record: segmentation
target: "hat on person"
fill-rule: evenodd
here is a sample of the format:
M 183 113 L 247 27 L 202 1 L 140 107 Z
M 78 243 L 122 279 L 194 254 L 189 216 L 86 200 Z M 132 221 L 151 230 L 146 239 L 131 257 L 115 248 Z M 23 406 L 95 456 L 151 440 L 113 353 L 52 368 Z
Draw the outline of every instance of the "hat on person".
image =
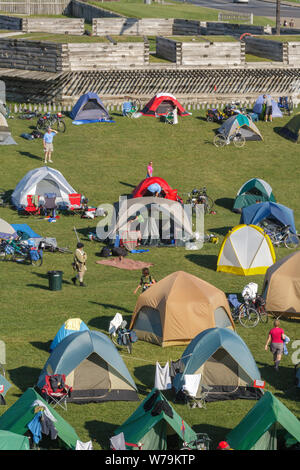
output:
M 222 442 L 219 442 L 217 449 L 218 450 L 223 450 L 228 449 L 230 448 L 229 444 L 225 441 L 220 441 Z
M 77 248 L 83 248 L 84 246 L 84 244 L 80 242 L 78 243 L 77 244 Z

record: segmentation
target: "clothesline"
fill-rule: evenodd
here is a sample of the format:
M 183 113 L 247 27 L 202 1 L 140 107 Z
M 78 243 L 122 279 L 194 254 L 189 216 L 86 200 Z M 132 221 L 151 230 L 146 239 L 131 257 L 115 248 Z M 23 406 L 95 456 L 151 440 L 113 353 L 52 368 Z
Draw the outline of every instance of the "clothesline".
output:
M 154 365 L 153 362 L 153 361 L 146 360 L 142 358 L 140 358 L 130 355 L 121 355 L 121 357 L 126 358 L 124 357 L 128 358 L 135 359 L 145 362 L 150 363 Z M 187 355 L 180 358 L 183 359 L 192 355 L 193 354 L 189 354 Z M 166 361 L 171 361 L 171 359 L 167 359 Z

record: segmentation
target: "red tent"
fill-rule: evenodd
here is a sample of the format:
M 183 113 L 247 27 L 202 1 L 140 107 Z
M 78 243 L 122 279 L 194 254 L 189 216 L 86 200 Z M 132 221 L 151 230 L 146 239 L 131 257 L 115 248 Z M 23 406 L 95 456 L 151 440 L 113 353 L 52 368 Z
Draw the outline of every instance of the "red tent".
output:
M 137 198 L 142 197 L 147 193 L 147 189 L 150 185 L 154 183 L 158 183 L 161 187 L 166 199 L 168 199 L 176 201 L 183 202 L 181 198 L 178 196 L 177 191 L 176 189 L 172 189 L 167 182 L 163 179 L 159 177 L 151 177 L 143 180 L 140 183 L 134 190 L 132 194 L 133 198 Z
M 141 112 L 145 116 L 159 116 L 166 115 L 170 112 L 177 108 L 178 115 L 182 116 L 186 116 L 190 115 L 182 106 L 173 95 L 166 93 L 161 93 L 154 96 L 145 106 Z

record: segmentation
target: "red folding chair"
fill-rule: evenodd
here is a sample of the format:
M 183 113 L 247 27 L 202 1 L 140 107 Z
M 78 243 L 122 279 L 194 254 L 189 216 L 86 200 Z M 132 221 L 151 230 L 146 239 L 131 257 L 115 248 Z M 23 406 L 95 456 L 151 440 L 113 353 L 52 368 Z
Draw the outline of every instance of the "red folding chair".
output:
M 40 209 L 39 205 L 36 206 L 33 202 L 33 196 L 31 195 L 27 195 L 27 205 L 24 209 L 25 212 L 30 215 L 35 215 L 40 213 Z M 38 199 L 39 201 L 39 197 L 38 195 Z
M 41 391 L 43 397 L 47 402 L 51 402 L 54 409 L 57 405 L 61 407 L 65 410 L 67 410 L 67 399 L 72 391 L 72 388 L 65 384 L 65 374 L 56 374 L 52 375 L 45 375 L 45 383 Z
M 82 209 L 81 198 L 81 194 L 73 193 L 68 195 L 70 204 L 69 209 L 71 211 L 75 212 Z

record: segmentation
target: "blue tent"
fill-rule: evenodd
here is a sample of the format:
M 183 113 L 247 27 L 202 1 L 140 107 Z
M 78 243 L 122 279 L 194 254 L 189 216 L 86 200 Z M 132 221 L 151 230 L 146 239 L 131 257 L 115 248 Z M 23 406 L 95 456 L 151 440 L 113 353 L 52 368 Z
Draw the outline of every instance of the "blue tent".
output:
M 57 345 L 50 355 L 38 379 L 37 387 L 41 390 L 45 383 L 45 375 L 65 374 L 66 378 L 66 384 L 73 388 L 68 400 L 75 403 L 81 403 L 111 401 L 138 401 L 137 388 L 123 360 L 118 351 L 108 336 L 98 331 L 90 330 L 78 332 L 67 336 Z
M 85 331 L 90 329 L 87 326 L 81 319 L 77 318 L 71 318 L 73 319 L 68 319 L 61 327 L 58 331 L 51 344 L 50 348 L 50 352 L 52 352 L 59 343 L 67 336 L 71 334 L 76 333 L 80 331 Z
M 261 203 L 253 204 L 249 206 L 242 209 L 242 213 L 240 221 L 240 224 L 247 224 L 258 225 L 262 220 L 267 219 L 275 219 L 279 224 L 284 225 L 290 225 L 290 231 L 296 235 L 296 231 L 294 219 L 294 214 L 293 210 L 283 205 L 277 203 L 271 202 L 263 202 Z
M 261 380 L 261 376 L 253 357 L 245 342 L 236 332 L 225 328 L 211 328 L 205 330 L 195 337 L 183 352 L 181 360 L 183 364 L 183 372 L 176 374 L 173 383 L 174 387 L 177 393 L 183 388 L 185 375 L 201 374 L 201 378 L 200 385 L 206 385 L 211 388 L 208 397 L 208 401 L 222 400 L 244 398 L 251 399 L 256 398 L 262 394 L 254 386 L 254 380 Z
M 87 122 L 112 122 L 110 118 L 109 114 L 100 98 L 97 94 L 92 92 L 88 92 L 80 97 L 70 113 L 70 117 L 75 121 L 82 123 Z
M 259 115 L 260 115 L 263 109 L 263 102 L 264 100 L 263 95 L 260 95 L 255 103 L 253 108 L 253 112 Z M 282 113 L 276 101 L 272 99 L 272 117 L 274 118 L 278 117 L 282 117 Z M 268 96 L 270 95 L 265 95 Z
M 14 228 L 16 232 L 22 232 L 29 236 L 29 238 L 44 238 L 34 232 L 31 228 L 31 227 L 26 224 L 11 224 L 13 228 Z

